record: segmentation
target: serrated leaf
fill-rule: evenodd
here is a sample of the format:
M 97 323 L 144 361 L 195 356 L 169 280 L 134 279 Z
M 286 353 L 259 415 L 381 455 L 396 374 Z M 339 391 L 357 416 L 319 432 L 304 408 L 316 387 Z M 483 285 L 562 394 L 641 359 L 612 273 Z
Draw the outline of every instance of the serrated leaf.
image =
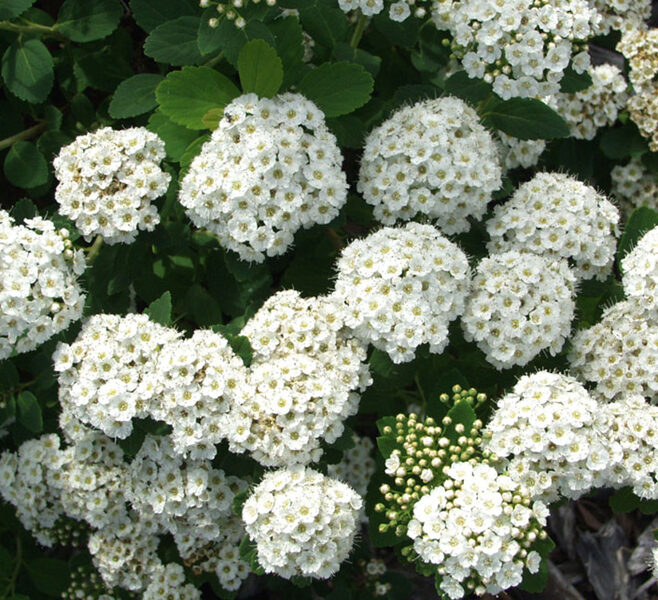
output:
M 202 121 L 206 126 L 209 130 L 215 130 L 219 125 L 224 113 L 224 108 L 214 108 L 210 110 L 203 116 Z
M 197 44 L 197 40 L 200 18 L 192 16 L 183 16 L 174 20 L 161 24 L 150 33 L 144 44 L 144 53 L 148 56 L 159 62 L 177 66 L 197 64 L 203 60 Z
M 648 145 L 647 141 L 640 133 L 634 123 L 626 124 L 628 125 L 605 131 L 601 137 L 600 144 L 601 150 L 606 157 L 615 160 L 640 155 L 648 151 Z
M 616 260 L 621 270 L 621 261 L 625 256 L 629 252 L 633 249 L 641 237 L 649 231 L 658 225 L 658 212 L 646 206 L 642 206 L 634 210 L 630 216 L 625 226 L 617 248 Z
M 26 565 L 30 578 L 35 587 L 42 593 L 49 597 L 58 598 L 66 589 L 69 582 L 69 567 L 66 561 L 50 558 L 35 558 L 27 562 Z
M 268 25 L 275 38 L 275 45 L 277 53 L 281 59 L 284 69 L 284 80 L 283 87 L 286 88 L 293 82 L 297 81 L 304 65 L 303 60 L 304 53 L 303 38 L 303 31 L 299 20 L 292 15 L 282 19 L 278 19 Z
M 316 42 L 331 49 L 337 42 L 346 40 L 349 30 L 345 14 L 337 7 L 331 5 L 330 3 L 313 1 L 305 3 L 299 9 L 299 18 L 304 29 Z
M 484 124 L 489 127 L 497 129 L 522 140 L 535 139 L 551 139 L 567 137 L 570 131 L 566 121 L 556 112 L 544 103 L 536 99 L 530 98 L 513 98 L 508 100 L 492 103 L 485 108 L 481 117 Z
M 194 67 L 188 66 L 179 71 L 170 72 L 165 80 L 160 83 L 156 90 L 156 98 L 162 112 L 176 123 L 192 129 L 199 130 L 207 128 L 202 119 L 211 109 L 225 106 L 234 98 L 240 95 L 240 91 L 227 77 L 208 67 Z
M 178 162 L 188 146 L 197 136 L 197 132 L 182 126 L 175 123 L 159 110 L 156 110 L 150 117 L 148 123 L 148 129 L 157 134 L 164 142 L 167 155 L 173 161 Z
M 283 69 L 282 62 L 275 49 L 263 40 L 258 39 L 250 41 L 243 46 L 238 57 L 238 71 L 243 93 L 255 93 L 260 97 L 272 98 L 278 91 L 283 81 Z
M 44 101 L 48 96 L 53 84 L 54 78 L 53 59 L 45 45 L 38 39 L 26 39 L 18 38 L 5 51 L 2 60 L 2 77 L 9 90 L 20 99 L 32 103 L 39 103 Z
M 591 75 L 586 71 L 577 74 L 570 65 L 564 72 L 561 80 L 560 81 L 560 92 L 573 94 L 586 89 L 592 85 L 593 81 Z
M 327 117 L 334 117 L 352 112 L 367 103 L 373 90 L 374 81 L 369 73 L 362 66 L 352 63 L 339 62 L 335 63 L 326 63 L 311 71 L 298 83 L 298 91 L 317 104 Z
M 38 210 L 33 201 L 28 198 L 22 198 L 12 207 L 10 213 L 17 224 L 21 224 L 25 221 L 23 220 L 32 218 L 38 215 Z
M 443 435 L 454 443 L 461 434 L 456 431 L 456 425 L 460 424 L 464 426 L 464 429 L 467 433 L 471 429 L 473 424 L 477 417 L 471 405 L 465 401 L 459 401 L 448 411 L 447 416 L 451 418 L 451 423 L 445 427 Z
M 34 433 L 40 433 L 43 428 L 43 420 L 41 408 L 37 399 L 30 391 L 22 391 L 17 398 L 18 420 L 25 428 Z
M 272 46 L 276 45 L 274 37 L 266 25 L 258 20 L 250 20 L 244 28 L 239 28 L 235 26 L 234 22 L 227 19 L 222 19 L 217 27 L 207 34 L 214 36 L 206 42 L 203 47 L 206 50 L 214 45 L 215 49 L 221 49 L 226 60 L 237 69 L 237 63 L 240 51 L 245 44 L 251 40 L 258 39 L 262 39 Z
M 74 42 L 87 42 L 104 38 L 110 34 L 116 29 L 123 14 L 122 6 L 119 0 L 65 0 L 60 9 L 54 28 Z
M 162 325 L 167 326 L 171 324 L 172 302 L 171 293 L 166 291 L 157 299 L 148 305 L 144 312 L 151 320 Z
M 177 0 L 173 1 L 153 0 L 131 0 L 130 5 L 131 11 L 135 20 L 140 27 L 148 33 L 165 22 L 170 21 L 182 16 L 194 16 L 199 14 L 199 4 L 198 0 Z
M 109 114 L 114 118 L 131 118 L 150 111 L 158 105 L 155 96 L 155 89 L 164 78 L 160 74 L 146 73 L 135 75 L 121 82 L 115 91 L 110 102 L 108 109 Z
M 470 103 L 476 103 L 486 99 L 492 93 L 492 86 L 484 81 L 479 79 L 473 79 L 469 77 L 465 71 L 458 71 L 452 75 L 446 80 L 444 89 L 447 93 L 458 97 Z
M 4 166 L 4 173 L 10 183 L 16 186 L 27 189 L 34 188 L 47 182 L 48 178 L 48 166 L 45 158 L 33 142 L 20 141 L 14 143 L 5 157 Z
M 0 20 L 8 20 L 13 19 L 19 16 L 34 4 L 35 0 L 3 0 L 0 6 Z

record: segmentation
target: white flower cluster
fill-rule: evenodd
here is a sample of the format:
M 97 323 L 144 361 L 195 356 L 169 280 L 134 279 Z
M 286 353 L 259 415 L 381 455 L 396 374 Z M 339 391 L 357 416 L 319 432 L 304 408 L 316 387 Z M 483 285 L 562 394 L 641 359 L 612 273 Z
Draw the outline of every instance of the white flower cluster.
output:
M 627 217 L 637 208 L 644 205 L 658 211 L 658 176 L 647 169 L 640 157 L 634 157 L 625 165 L 615 165 L 611 170 L 612 186 L 612 194 L 618 202 L 622 211 Z
M 611 448 L 602 434 L 607 429 L 603 406 L 588 394 L 586 389 L 573 378 L 562 374 L 541 371 L 520 378 L 511 391 L 502 397 L 483 433 L 485 453 L 490 453 L 494 461 L 504 460 L 505 472 L 533 497 L 552 502 L 563 496 L 574 499 L 588 492 L 591 488 L 605 485 L 613 455 Z
M 233 476 L 226 476 L 222 470 L 212 468 L 208 461 L 198 460 L 184 460 L 176 454 L 170 437 L 159 437 L 147 436 L 134 459 L 128 468 L 126 499 L 142 518 L 149 517 L 156 523 L 159 529 L 172 535 L 180 555 L 187 562 L 200 551 L 211 546 L 215 558 L 206 555 L 203 570 L 214 569 L 226 589 L 237 589 L 248 572 L 247 565 L 239 559 L 237 548 L 244 532 L 233 535 L 234 527 L 230 527 L 227 536 L 223 525 L 232 518 L 232 502 L 236 494 L 247 489 L 247 483 Z M 233 560 L 225 560 L 220 557 L 222 550 L 233 551 Z
M 193 584 L 185 584 L 185 574 L 182 566 L 176 563 L 171 563 L 157 569 L 154 574 L 148 586 L 144 591 L 142 597 L 143 600 L 161 600 L 166 598 L 170 598 L 178 600 L 201 600 L 201 592 Z
M 425 17 L 428 11 L 425 5 L 431 4 L 426 0 L 398 0 L 389 4 L 389 18 L 394 21 L 401 22 L 407 19 L 412 13 L 412 9 L 414 16 L 421 19 Z M 360 10 L 363 15 L 372 16 L 380 13 L 385 9 L 385 4 L 384 0 L 338 0 L 339 7 L 346 13 L 357 10 Z
M 621 264 L 623 273 L 622 282 L 626 296 L 636 298 L 644 310 L 651 311 L 658 317 L 658 227 L 654 227 L 639 240 L 635 248 L 622 259 Z
M 505 171 L 519 167 L 526 168 L 530 168 L 537 164 L 541 155 L 546 147 L 546 140 L 521 140 L 501 132 L 497 132 L 499 144 L 498 149 L 501 163 Z
M 152 404 L 158 402 L 162 384 L 156 370 L 155 358 L 164 345 L 177 339 L 179 334 L 175 331 L 150 321 L 146 315 L 129 314 L 125 316 L 98 314 L 87 320 L 74 344 L 59 344 L 53 357 L 55 370 L 58 374 L 60 404 L 80 421 L 101 430 L 110 437 L 126 438 L 133 429 L 132 418 L 148 416 Z
M 230 425 L 227 421 L 230 407 L 238 393 L 243 394 L 247 378 L 247 371 L 241 359 L 237 357 L 223 336 L 208 330 L 196 330 L 191 338 L 172 341 L 167 344 L 158 355 L 156 371 L 161 388 L 158 403 L 151 403 L 150 414 L 154 419 L 162 421 L 172 426 L 171 438 L 177 454 L 194 458 L 213 458 L 216 453 L 216 445 L 223 440 Z
M 456 600 L 474 591 L 475 595 L 494 594 L 521 583 L 524 569 L 535 574 L 539 569 L 541 558 L 538 552 L 531 549 L 533 542 L 540 537 L 545 537 L 544 530 L 548 509 L 542 501 L 534 501 L 515 484 L 510 477 L 498 474 L 494 468 L 484 464 L 473 465 L 469 462 L 456 462 L 445 469 L 446 480 L 423 496 L 413 506 L 413 518 L 409 523 L 407 534 L 414 542 L 414 549 L 423 561 L 438 566 L 438 587 L 450 598 Z
M 4 500 L 15 507 L 19 521 L 44 546 L 52 546 L 56 540 L 51 530 L 64 511 L 59 494 L 54 494 L 48 485 L 49 469 L 58 467 L 60 458 L 59 451 L 60 440 L 57 435 L 50 434 L 22 443 L 17 453 L 6 451 L 0 455 L 0 494 Z
M 589 0 L 590 5 L 598 11 L 602 18 L 599 28 L 600 34 L 606 34 L 613 30 L 618 30 L 624 33 L 638 29 L 646 28 L 646 21 L 650 18 L 651 14 L 652 0 Z
M 329 477 L 338 480 L 343 481 L 356 491 L 362 497 L 366 496 L 369 483 L 376 469 L 375 461 L 372 456 L 374 445 L 370 438 L 353 434 L 352 438 L 354 442 L 354 446 L 345 451 L 341 460 L 339 463 L 327 465 L 327 473 Z M 364 508 L 361 514 L 361 521 L 366 523 L 367 519 Z
M 257 461 L 266 466 L 284 466 L 293 463 L 309 463 L 321 457 L 320 439 L 332 443 L 343 433 L 343 420 L 357 412 L 359 398 L 358 391 L 364 391 L 371 381 L 366 361 L 366 348 L 345 330 L 345 308 L 332 297 L 303 299 L 295 290 L 286 290 L 271 296 L 242 330 L 242 334 L 249 338 L 254 354 L 249 371 L 250 386 L 244 388 L 244 393 L 238 393 L 231 410 L 228 436 L 231 452 L 242 452 L 248 450 Z
M 484 258 L 477 267 L 472 286 L 473 291 L 467 300 L 466 307 L 461 320 L 466 341 L 474 341 L 485 354 L 488 361 L 499 369 L 508 368 L 514 365 L 525 365 L 541 351 L 547 348 L 552 356 L 560 351 L 569 333 L 575 309 L 575 292 L 576 278 L 565 260 L 536 255 L 524 254 L 512 250 L 501 254 Z
M 578 331 L 572 339 L 572 348 L 568 356 L 572 371 L 581 379 L 595 383 L 597 392 L 610 400 L 623 393 L 640 394 L 654 401 L 658 399 L 658 317 L 650 311 L 643 310 L 641 303 L 636 299 L 632 298 L 615 304 L 604 311 L 600 322 L 587 329 Z
M 607 63 L 587 69 L 592 79 L 592 85 L 585 89 L 574 94 L 560 93 L 555 96 L 557 112 L 566 120 L 570 128 L 571 136 L 577 139 L 592 140 L 596 135 L 598 129 L 615 123 L 619 112 L 626 106 L 628 100 L 627 83 L 622 73 L 618 67 Z
M 649 142 L 649 147 L 652 152 L 658 152 L 658 101 L 656 97 L 658 90 L 658 85 L 649 92 L 643 92 L 635 94 L 629 99 L 627 107 L 632 121 L 636 124 L 640 132 Z
M 417 215 L 425 215 L 436 221 L 436 225 L 447 234 L 466 231 L 471 227 L 467 217 L 481 219 L 493 192 L 501 186 L 501 170 L 496 146 L 489 132 L 483 127 L 475 110 L 458 98 L 445 97 L 421 102 L 401 109 L 370 133 L 365 143 L 357 188 L 368 203 L 374 205 L 374 215 L 382 224 L 391 225 L 398 219 L 408 220 Z
M 267 573 L 275 573 L 284 578 L 300 576 L 324 579 L 333 575 L 350 552 L 358 525 L 362 498 L 346 484 L 332 479 L 300 464 L 291 467 L 267 473 L 243 506 L 242 516 L 248 535 L 256 544 L 259 563 Z
M 181 183 L 179 198 L 193 224 L 207 229 L 217 236 L 222 246 L 238 253 L 243 260 L 262 262 L 266 257 L 283 254 L 292 243 L 294 233 L 302 227 L 307 228 L 317 223 L 326 224 L 336 216 L 348 197 L 346 177 L 342 170 L 342 157 L 334 135 L 327 129 L 323 114 L 314 103 L 299 94 L 286 93 L 271 99 L 260 99 L 254 94 L 242 95 L 227 105 L 218 127 L 194 159 Z
M 85 299 L 77 279 L 86 268 L 83 250 L 74 251 L 66 229 L 56 230 L 52 222 L 38 217 L 25 220 L 24 225 L 15 225 L 12 217 L 4 210 L 0 210 L 0 360 L 8 357 L 13 352 L 22 353 L 30 351 L 57 333 L 67 328 L 70 323 L 81 318 Z
M 138 229 L 152 231 L 159 222 L 159 217 L 156 207 L 150 203 L 166 192 L 171 176 L 160 169 L 160 163 L 165 156 L 164 142 L 155 134 L 142 127 L 116 130 L 106 126 L 94 132 L 79 136 L 70 144 L 62 148 L 53 163 L 58 184 L 55 194 L 61 214 L 72 219 L 87 241 L 98 234 L 109 244 L 133 242 L 136 237 Z
M 470 268 L 465 254 L 432 226 L 411 222 L 400 228 L 385 227 L 363 239 L 356 240 L 344 249 L 337 263 L 337 277 L 334 294 L 348 306 L 346 322 L 358 338 L 389 354 L 391 360 L 398 363 L 411 361 L 418 345 L 429 343 L 431 352 L 440 353 L 448 343 L 448 324 L 463 312 L 466 298 L 470 289 Z
M 500 0 L 496 2 L 483 2 L 479 0 L 434 0 L 432 15 L 437 28 L 449 30 L 453 37 L 452 52 L 461 62 L 468 75 L 492 83 L 494 91 L 503 98 L 548 96 L 557 93 L 565 70 L 569 64 L 579 73 L 584 71 L 590 64 L 586 40 L 596 32 L 601 16 L 584 0 Z
M 587 279 L 595 277 L 602 280 L 610 273 L 614 260 L 618 231 L 619 213 L 615 206 L 591 187 L 565 174 L 555 173 L 538 173 L 533 179 L 519 186 L 508 201 L 495 207 L 493 216 L 487 223 L 487 230 L 491 238 L 487 246 L 490 254 L 513 250 L 569 259 L 572 267 L 579 278 Z

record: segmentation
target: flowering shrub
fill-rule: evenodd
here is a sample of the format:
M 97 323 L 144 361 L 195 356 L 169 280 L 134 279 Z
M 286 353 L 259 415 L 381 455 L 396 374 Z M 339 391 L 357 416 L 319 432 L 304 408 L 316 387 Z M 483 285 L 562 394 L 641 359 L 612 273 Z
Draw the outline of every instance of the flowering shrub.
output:
M 627 524 L 656 513 L 658 503 L 658 218 L 656 84 L 658 46 L 649 0 L 199 0 L 15 0 L 0 3 L 0 151 L 3 204 L 0 214 L 0 598 L 89 599 L 287 597 L 303 600 L 426 596 L 428 582 L 443 600 L 559 587 L 559 556 L 577 556 L 553 522 L 559 503 L 629 513 Z M 578 592 L 589 600 L 588 569 L 583 567 Z M 651 581 L 626 596 L 642 599 Z

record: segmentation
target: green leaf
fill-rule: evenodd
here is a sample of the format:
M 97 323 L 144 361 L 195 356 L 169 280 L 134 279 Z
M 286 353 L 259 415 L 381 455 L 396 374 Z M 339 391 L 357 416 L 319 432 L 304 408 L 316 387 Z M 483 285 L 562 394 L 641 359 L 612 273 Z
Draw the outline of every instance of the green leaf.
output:
M 155 89 L 163 79 L 162 75 L 149 73 L 144 73 L 135 75 L 123 81 L 116 89 L 112 97 L 108 110 L 109 114 L 114 118 L 130 118 L 150 111 L 157 106 L 155 95 Z
M 530 98 L 511 98 L 513 99 L 493 103 L 485 108 L 485 112 L 481 116 L 483 122 L 486 126 L 500 130 L 508 134 L 523 140 L 534 139 L 551 139 L 567 137 L 570 131 L 566 121 L 556 112 L 541 101 Z
M 278 91 L 283 81 L 283 69 L 282 62 L 274 48 L 264 41 L 257 39 L 247 43 L 242 47 L 238 59 L 238 70 L 243 92 L 248 93 L 254 92 L 260 97 L 272 98 Z
M 447 416 L 452 419 L 451 424 L 446 426 L 443 435 L 449 439 L 454 444 L 461 434 L 456 431 L 456 425 L 459 424 L 463 425 L 466 432 L 470 431 L 474 422 L 477 417 L 471 405 L 464 401 L 459 401 L 448 411 Z
M 5 158 L 4 165 L 4 173 L 10 183 L 18 187 L 28 189 L 36 187 L 47 182 L 48 176 L 48 166 L 45 158 L 33 142 L 20 141 L 13 144 Z
M 649 150 L 647 140 L 641 135 L 634 123 L 630 123 L 624 126 L 608 130 L 601 136 L 600 145 L 601 150 L 606 157 L 615 160 L 640 155 Z
M 621 270 L 621 261 L 625 256 L 629 252 L 633 249 L 641 237 L 658 225 L 658 212 L 646 206 L 642 206 L 634 210 L 627 222 L 619 242 L 617 250 L 616 259 Z
M 239 55 L 242 48 L 248 41 L 256 39 L 262 39 L 272 46 L 276 46 L 274 37 L 265 24 L 257 20 L 250 20 L 244 28 L 239 28 L 235 26 L 234 22 L 227 19 L 222 19 L 217 28 L 211 30 L 207 35 L 213 37 L 202 46 L 206 50 L 212 46 L 216 46 L 212 50 L 221 49 L 225 58 L 230 64 L 236 68 Z M 200 30 L 203 30 L 203 22 Z
M 11 554 L 5 547 L 0 545 L 0 581 L 3 579 L 9 579 L 13 570 L 13 565 L 14 561 Z
M 30 391 L 24 391 L 19 394 L 17 399 L 18 415 L 18 420 L 25 428 L 34 433 L 40 433 L 43 428 L 43 419 L 40 405 L 36 397 Z
M 273 23 L 269 24 L 269 28 L 273 34 L 275 39 L 275 46 L 277 53 L 281 59 L 284 70 L 284 80 L 283 87 L 286 88 L 293 82 L 297 81 L 304 66 L 303 59 L 304 53 L 302 28 L 298 19 L 292 15 L 282 19 L 277 19 Z
M 177 66 L 195 64 L 203 60 L 197 44 L 197 35 L 200 21 L 200 17 L 188 16 L 183 16 L 174 20 L 161 24 L 150 33 L 144 44 L 144 53 L 148 56 L 159 62 Z
M 202 135 L 193 140 L 187 147 L 183 153 L 180 159 L 180 165 L 182 169 L 187 169 L 187 168 L 195 157 L 199 154 L 203 145 L 209 139 L 210 135 Z
M 157 134 L 164 141 L 166 153 L 171 160 L 178 162 L 188 146 L 197 136 L 197 132 L 182 126 L 175 123 L 160 110 L 156 110 L 150 117 L 148 123 L 148 129 Z
M 66 589 L 68 585 L 70 576 L 68 563 L 62 560 L 47 558 L 35 558 L 26 563 L 28 573 L 33 584 L 39 591 L 49 597 L 53 597 L 58 598 Z
M 523 580 L 519 587 L 523 590 L 532 593 L 538 593 L 543 591 L 548 580 L 548 573 L 547 558 L 551 551 L 556 547 L 550 536 L 543 540 L 537 539 L 528 550 L 537 551 L 540 555 L 542 560 L 538 572 L 534 574 L 524 571 Z
M 317 104 L 327 117 L 334 117 L 352 112 L 367 103 L 373 90 L 374 81 L 369 73 L 361 66 L 353 63 L 343 62 L 326 63 L 310 71 L 301 81 L 298 86 L 298 91 Z
M 189 288 L 185 298 L 185 306 L 187 311 L 194 320 L 200 326 L 210 326 L 221 322 L 222 318 L 221 310 L 216 300 L 199 284 L 194 284 Z
M 16 386 L 19 381 L 19 375 L 15 366 L 11 360 L 7 359 L 0 362 L 0 390 L 6 391 Z
M 207 128 L 202 119 L 212 108 L 223 107 L 240 94 L 239 90 L 227 77 L 208 67 L 188 67 L 169 73 L 165 80 L 160 83 L 156 90 L 156 98 L 162 112 L 176 123 L 192 129 L 199 130 Z
M 131 0 L 130 5 L 131 11 L 135 20 L 140 27 L 148 33 L 163 23 L 176 19 L 182 16 L 194 16 L 199 14 L 199 4 L 198 0 L 177 0 L 173 1 L 153 0 Z
M 491 94 L 492 86 L 484 81 L 479 79 L 473 79 L 469 77 L 465 71 L 458 71 L 449 77 L 445 82 L 445 91 L 450 94 L 468 102 L 474 104 L 486 99 Z
M 374 16 L 372 20 L 372 24 L 377 31 L 381 33 L 390 45 L 401 46 L 407 48 L 411 48 L 416 45 L 419 37 L 420 29 L 420 20 L 413 18 L 408 18 L 402 22 L 396 22 L 391 20 L 386 10 Z
M 241 517 L 243 507 L 250 494 L 250 490 L 244 490 L 234 496 L 232 504 L 233 513 L 237 516 Z
M 32 218 L 38 215 L 38 210 L 33 201 L 28 198 L 22 198 L 13 206 L 10 212 L 11 215 L 15 220 L 17 224 L 21 224 L 25 221 L 23 220 Z
M 315 0 L 314 2 L 309 2 L 304 6 L 299 9 L 299 19 L 305 31 L 318 43 L 331 49 L 337 42 L 346 40 L 349 32 L 349 28 L 345 14 L 338 8 L 334 6 L 329 2 Z
M 564 72 L 563 76 L 560 82 L 560 91 L 566 93 L 573 94 L 586 89 L 592 85 L 593 81 L 590 74 L 586 71 L 582 73 L 576 73 L 570 65 Z
M 172 302 L 171 292 L 166 291 L 157 299 L 148 305 L 144 312 L 151 320 L 162 325 L 167 326 L 171 324 Z
M 76 57 L 74 68 L 75 73 L 80 82 L 81 89 L 87 86 L 106 92 L 113 92 L 124 80 L 133 76 L 133 70 L 125 56 L 117 53 L 115 48 L 109 44 L 95 52 L 89 53 L 84 49 L 75 53 Z
M 44 101 L 48 96 L 53 84 L 54 78 L 53 60 L 46 46 L 38 39 L 24 39 L 19 37 L 5 51 L 2 60 L 2 77 L 9 90 L 20 99 L 32 103 L 39 103 Z
M 34 4 L 35 0 L 3 0 L 0 6 L 0 20 L 8 20 L 13 19 L 19 16 Z
M 65 0 L 59 11 L 55 29 L 73 41 L 78 42 L 87 42 L 104 38 L 110 34 L 116 29 L 123 14 L 122 6 L 119 0 Z

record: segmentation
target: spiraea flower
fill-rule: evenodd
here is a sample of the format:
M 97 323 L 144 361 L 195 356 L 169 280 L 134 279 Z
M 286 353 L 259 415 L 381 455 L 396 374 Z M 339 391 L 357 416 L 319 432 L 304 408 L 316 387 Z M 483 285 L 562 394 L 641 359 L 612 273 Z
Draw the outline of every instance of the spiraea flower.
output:
M 429 13 L 428 9 L 431 3 L 427 0 L 398 0 L 394 2 L 387 0 L 338 0 L 339 7 L 346 13 L 353 11 L 358 10 L 364 15 L 371 16 L 381 13 L 388 5 L 388 15 L 391 20 L 398 22 L 404 21 L 413 14 L 417 18 L 423 18 Z
M 7 358 L 13 352 L 22 353 L 31 351 L 81 317 L 85 299 L 78 278 L 86 268 L 83 250 L 74 250 L 65 229 L 56 230 L 53 223 L 40 217 L 25 220 L 24 224 L 17 226 L 7 212 L 0 209 L 0 359 Z
M 471 227 L 467 217 L 481 219 L 494 191 L 501 186 L 501 171 L 496 146 L 489 132 L 483 127 L 475 110 L 458 98 L 446 97 L 432 100 L 426 100 L 401 109 L 381 125 L 373 130 L 366 140 L 357 187 L 368 203 L 374 205 L 374 215 L 382 223 L 392 226 L 398 219 L 409 220 L 418 215 L 428 216 L 446 235 L 466 231 Z
M 565 174 L 555 173 L 540 173 L 519 187 L 508 201 L 495 207 L 493 216 L 487 223 L 487 230 L 491 238 L 487 246 L 490 254 L 512 250 L 568 259 L 578 278 L 587 279 L 595 277 L 602 280 L 606 278 L 612 269 L 618 232 L 619 213 L 615 206 L 593 188 Z
M 627 219 L 636 208 L 643 206 L 658 210 L 658 176 L 650 171 L 643 163 L 641 157 L 632 157 L 626 165 L 615 165 L 611 170 L 612 186 L 611 193 L 618 202 L 622 213 Z
M 334 574 L 350 553 L 359 521 L 359 514 L 362 504 L 362 498 L 348 485 L 325 476 L 307 467 L 296 465 L 291 467 L 268 472 L 244 504 L 242 514 L 247 533 L 256 546 L 258 561 L 266 573 L 275 573 L 287 579 L 297 576 L 325 579 Z
M 175 563 L 170 563 L 157 568 L 154 572 L 151 581 L 144 591 L 142 597 L 143 600 L 159 600 L 165 598 L 175 598 L 178 600 L 201 600 L 201 591 L 191 584 L 185 582 L 185 575 L 182 565 Z
M 499 141 L 498 148 L 501 164 L 505 170 L 509 170 L 520 167 L 525 168 L 530 168 L 537 164 L 541 155 L 546 148 L 546 144 L 545 140 L 522 140 L 506 134 L 502 132 L 498 132 L 497 136 Z
M 591 6 L 597 10 L 602 18 L 597 30 L 602 34 L 606 34 L 613 30 L 617 30 L 626 33 L 635 30 L 648 28 L 645 22 L 650 18 L 652 4 L 651 0 L 588 0 Z
M 153 322 L 145 315 L 130 314 L 125 316 L 98 314 L 86 321 L 74 344 L 59 344 L 53 357 L 55 370 L 58 374 L 59 399 L 63 409 L 81 422 L 101 430 L 110 437 L 126 438 L 133 429 L 132 419 L 149 417 L 152 403 L 159 401 L 162 384 L 156 369 L 156 359 L 163 346 L 179 337 L 176 331 Z
M 493 84 L 494 91 L 503 98 L 548 96 L 558 92 L 565 69 L 570 65 L 580 74 L 590 65 L 586 40 L 597 32 L 601 16 L 586 0 L 502 0 L 492 3 L 484 3 L 479 0 L 437 0 L 433 3 L 432 14 L 434 22 L 439 29 L 447 29 L 453 36 L 451 50 L 471 78 L 480 78 Z
M 347 306 L 346 323 L 358 338 L 389 354 L 391 360 L 397 363 L 411 361 L 419 344 L 429 343 L 431 352 L 440 353 L 448 343 L 448 324 L 463 312 L 466 298 L 470 288 L 470 268 L 465 254 L 432 226 L 411 222 L 400 228 L 383 228 L 363 239 L 354 241 L 344 249 L 337 263 L 337 277 L 334 294 Z
M 654 227 L 640 239 L 634 249 L 621 260 L 621 267 L 623 272 L 622 281 L 625 293 L 629 297 L 636 298 L 644 309 L 654 313 L 658 318 L 658 259 L 658 227 Z
M 589 394 L 585 388 L 572 377 L 556 373 L 542 371 L 520 378 L 511 391 L 500 399 L 491 419 L 483 432 L 483 448 L 492 461 L 502 462 L 507 474 L 533 497 L 552 503 L 560 497 L 577 498 L 594 488 L 605 485 L 610 467 L 616 456 L 603 434 L 607 427 L 601 404 Z
M 639 299 L 632 297 L 628 300 L 618 302 L 604 311 L 600 322 L 589 328 L 578 331 L 572 339 L 572 347 L 568 357 L 573 372 L 579 379 L 595 383 L 597 393 L 610 400 L 623 393 L 632 394 L 640 394 L 653 401 L 658 400 L 658 319 L 654 312 L 645 309 Z
M 646 92 L 651 93 L 654 88 L 654 79 L 658 71 L 658 29 L 645 29 L 640 28 L 625 32 L 617 46 L 617 50 L 622 53 L 629 63 L 629 79 L 636 93 Z
M 472 286 L 461 321 L 466 341 L 474 341 L 485 354 L 488 361 L 499 369 L 526 364 L 545 348 L 553 355 L 560 351 L 569 333 L 575 309 L 575 277 L 565 260 L 535 255 L 523 254 L 513 250 L 485 258 L 481 261 L 476 270 Z
M 249 370 L 250 386 L 236 393 L 229 418 L 228 435 L 231 450 L 235 452 L 249 451 L 256 460 L 267 466 L 284 466 L 293 463 L 308 463 L 319 459 L 322 453 L 319 441 L 333 442 L 344 432 L 343 420 L 357 412 L 359 395 L 371 382 L 366 360 L 366 350 L 363 344 L 353 338 L 345 326 L 345 308 L 332 297 L 303 299 L 295 290 L 279 292 L 270 298 L 244 327 L 241 334 L 249 338 L 254 354 Z
M 160 168 L 160 163 L 165 156 L 164 142 L 155 134 L 142 127 L 117 130 L 107 127 L 81 136 L 63 148 L 53 162 L 58 185 L 55 194 L 61 214 L 72 219 L 78 229 L 88 241 L 94 236 L 99 235 L 109 244 L 133 242 L 139 230 L 152 231 L 159 222 L 158 210 L 151 202 L 166 193 L 171 177 Z
M 254 93 L 240 96 L 227 105 L 218 127 L 192 162 L 181 184 L 179 199 L 195 226 L 207 229 L 217 236 L 221 245 L 238 253 L 243 260 L 262 262 L 266 257 L 284 254 L 293 241 L 293 235 L 298 229 L 328 223 L 336 216 L 346 200 L 347 188 L 346 177 L 342 170 L 342 157 L 334 135 L 327 129 L 323 114 L 314 103 L 299 94 L 286 93 L 271 99 L 259 99 Z

